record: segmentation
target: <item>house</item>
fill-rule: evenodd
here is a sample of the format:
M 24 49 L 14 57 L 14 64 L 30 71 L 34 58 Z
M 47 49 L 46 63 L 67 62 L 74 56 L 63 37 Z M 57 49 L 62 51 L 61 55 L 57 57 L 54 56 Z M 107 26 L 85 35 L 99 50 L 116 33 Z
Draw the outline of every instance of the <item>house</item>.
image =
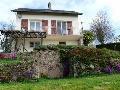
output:
M 16 30 L 24 30 L 30 32 L 28 31 L 41 32 L 46 32 L 46 38 L 43 38 L 43 39 L 41 42 L 40 38 L 26 38 L 25 44 L 25 48 L 29 51 L 32 51 L 34 47 L 42 42 L 43 46 L 44 45 L 55 44 L 75 45 L 78 45 L 82 40 L 82 34 L 80 34 L 81 30 L 79 27 L 78 16 L 78 15 L 82 15 L 84 13 L 79 13 L 74 11 L 56 10 L 52 10 L 51 8 L 51 4 L 49 1 L 48 5 L 48 9 L 36 9 L 24 8 L 20 8 L 12 10 L 14 12 L 16 12 Z M 22 40 L 18 39 L 17 47 L 18 47 L 22 48 L 21 41 Z

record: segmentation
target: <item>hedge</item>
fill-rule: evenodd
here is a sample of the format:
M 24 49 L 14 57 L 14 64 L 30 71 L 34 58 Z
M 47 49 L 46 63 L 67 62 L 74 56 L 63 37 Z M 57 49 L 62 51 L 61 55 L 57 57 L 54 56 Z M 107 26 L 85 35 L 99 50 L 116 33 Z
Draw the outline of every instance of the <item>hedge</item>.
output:
M 96 45 L 96 48 L 104 48 L 114 50 L 120 51 L 120 42 L 116 43 L 111 43 L 99 45 Z

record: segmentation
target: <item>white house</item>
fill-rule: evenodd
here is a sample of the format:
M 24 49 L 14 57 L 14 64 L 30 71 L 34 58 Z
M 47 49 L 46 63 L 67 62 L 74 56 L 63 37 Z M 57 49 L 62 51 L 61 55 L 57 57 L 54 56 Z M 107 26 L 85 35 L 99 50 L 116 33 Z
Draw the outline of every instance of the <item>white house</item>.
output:
M 27 30 L 28 32 L 31 31 L 35 31 L 46 32 L 47 34 L 46 38 L 43 39 L 43 45 L 56 44 L 76 45 L 78 45 L 80 42 L 81 44 L 82 37 L 83 37 L 81 33 L 80 34 L 81 30 L 79 27 L 78 16 L 78 15 L 82 15 L 84 13 L 79 13 L 74 11 L 56 10 L 52 10 L 51 7 L 51 3 L 48 3 L 48 9 L 36 9 L 24 8 L 20 8 L 12 10 L 14 12 L 16 12 L 16 30 Z M 29 51 L 32 51 L 35 46 L 35 45 L 40 44 L 40 38 L 26 38 L 25 44 L 25 48 Z M 17 47 L 23 48 L 22 47 L 21 45 L 20 47 L 21 39 L 18 39 Z

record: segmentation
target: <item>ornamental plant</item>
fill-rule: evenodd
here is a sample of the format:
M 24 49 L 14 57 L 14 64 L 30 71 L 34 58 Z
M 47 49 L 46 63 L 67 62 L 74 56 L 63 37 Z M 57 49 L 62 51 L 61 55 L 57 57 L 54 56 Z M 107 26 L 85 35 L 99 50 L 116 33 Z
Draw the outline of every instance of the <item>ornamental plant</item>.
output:
M 0 53 L 0 59 L 2 59 L 6 56 L 5 55 L 4 53 Z
M 110 73 L 111 72 L 111 68 L 108 64 L 104 70 L 106 73 Z
M 18 56 L 17 55 L 15 52 L 11 52 L 11 53 L 6 54 L 5 58 L 8 59 L 14 59 Z
M 113 60 L 109 62 L 104 71 L 107 73 L 120 73 L 120 62 Z
M 120 62 L 112 60 L 111 62 L 110 60 L 110 65 L 112 69 L 112 72 L 116 73 L 120 73 Z

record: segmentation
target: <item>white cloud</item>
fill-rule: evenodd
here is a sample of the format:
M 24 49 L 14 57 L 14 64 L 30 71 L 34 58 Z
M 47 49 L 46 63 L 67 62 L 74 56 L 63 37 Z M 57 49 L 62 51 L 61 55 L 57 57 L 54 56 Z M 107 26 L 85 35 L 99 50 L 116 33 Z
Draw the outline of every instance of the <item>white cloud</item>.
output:
M 10 10 L 18 8 L 26 7 L 29 8 L 42 8 L 47 9 L 47 3 L 50 2 L 52 3 L 52 9 L 63 10 L 77 11 L 78 12 L 83 13 L 83 15 L 81 16 L 79 16 L 79 22 L 86 22 L 82 25 L 84 25 L 84 29 L 89 29 L 89 24 L 92 20 L 92 18 L 94 18 L 96 14 L 99 10 L 107 11 L 108 13 L 109 18 L 113 25 L 116 30 L 116 33 L 119 34 L 120 34 L 119 28 L 120 24 L 119 25 L 120 20 L 120 16 L 119 7 L 120 9 L 119 1 L 117 0 L 3 0 L 0 4 L 0 12 L 1 10 L 0 18 L 1 16 L 0 21 L 6 21 L 10 19 L 15 19 L 15 13 L 11 12 Z

